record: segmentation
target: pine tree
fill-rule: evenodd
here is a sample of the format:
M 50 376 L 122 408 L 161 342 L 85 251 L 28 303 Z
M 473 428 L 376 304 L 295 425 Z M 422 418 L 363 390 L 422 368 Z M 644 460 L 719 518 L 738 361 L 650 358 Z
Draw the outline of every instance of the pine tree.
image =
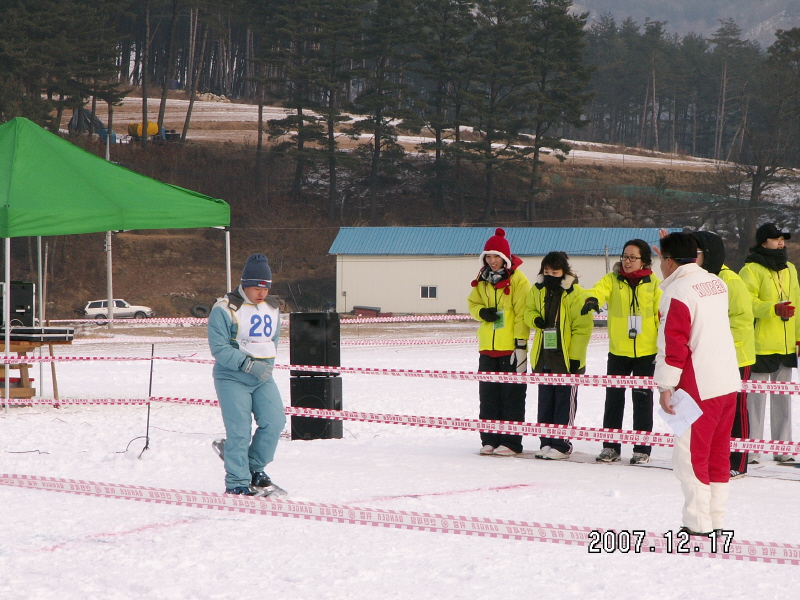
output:
M 586 123 L 582 120 L 584 110 L 592 95 L 586 91 L 592 70 L 584 61 L 586 13 L 575 15 L 570 13 L 572 0 L 543 0 L 534 4 L 528 32 L 531 56 L 530 66 L 531 82 L 526 91 L 528 121 L 525 126 L 533 132 L 531 179 L 532 192 L 539 184 L 540 151 L 543 146 L 566 153 L 571 148 L 562 141 L 558 131 L 565 123 L 579 128 Z M 533 193 L 528 202 L 527 219 L 534 220 L 535 201 Z
M 446 131 L 450 129 L 454 130 L 454 140 L 458 141 L 461 108 L 464 102 L 463 96 L 471 81 L 471 74 L 468 66 L 475 26 L 472 10 L 475 4 L 470 0 L 417 0 L 415 4 L 416 19 L 413 26 L 417 34 L 416 46 L 419 52 L 419 60 L 411 68 L 422 77 L 421 87 L 423 91 L 416 105 L 417 110 L 426 127 L 433 133 L 434 141 L 420 145 L 421 150 L 434 150 L 434 174 L 433 193 L 438 209 L 442 209 L 447 168 L 445 148 L 447 143 L 445 139 Z
M 329 221 L 333 222 L 336 216 L 338 169 L 338 163 L 343 154 L 338 149 L 338 137 L 337 128 L 342 124 L 352 119 L 342 111 L 347 102 L 347 90 L 353 74 L 353 62 L 356 56 L 356 46 L 361 30 L 359 5 L 349 0 L 321 0 L 320 5 L 321 23 L 320 46 L 317 58 L 317 74 L 316 84 L 321 93 L 321 100 L 317 111 L 324 126 L 323 153 L 326 159 L 329 173 L 327 210 Z
M 800 167 L 800 28 L 776 31 L 776 41 L 769 47 L 766 59 L 751 73 L 748 91 L 743 97 L 743 114 L 742 129 L 744 133 L 742 150 L 734 155 L 738 170 L 750 183 L 749 196 L 740 202 L 738 214 L 740 223 L 738 257 L 740 264 L 744 259 L 752 242 L 758 219 L 763 210 L 763 193 L 772 187 L 783 182 L 793 167 Z
M 473 40 L 469 66 L 473 75 L 473 84 L 466 95 L 469 119 L 479 137 L 478 141 L 459 141 L 449 148 L 456 156 L 482 167 L 484 180 L 484 206 L 482 220 L 489 221 L 495 209 L 495 182 L 498 171 L 519 168 L 522 160 L 532 152 L 533 148 L 517 144 L 519 134 L 528 122 L 525 113 L 528 100 L 526 93 L 533 82 L 530 66 L 532 55 L 527 30 L 530 21 L 531 5 L 527 0 L 477 0 L 475 13 L 477 28 Z
M 413 113 L 410 109 L 411 101 L 411 92 L 405 77 L 406 66 L 412 59 L 409 46 L 409 25 L 412 19 L 410 0 L 376 0 L 368 5 L 364 16 L 364 28 L 359 53 L 361 63 L 360 88 L 353 101 L 355 109 L 367 117 L 354 123 L 351 132 L 355 135 L 366 133 L 372 135 L 372 141 L 367 149 L 369 157 L 369 221 L 375 224 L 377 217 L 377 194 L 381 175 L 390 160 L 394 161 L 403 155 L 403 148 L 396 142 L 399 123 L 404 119 L 413 123 Z

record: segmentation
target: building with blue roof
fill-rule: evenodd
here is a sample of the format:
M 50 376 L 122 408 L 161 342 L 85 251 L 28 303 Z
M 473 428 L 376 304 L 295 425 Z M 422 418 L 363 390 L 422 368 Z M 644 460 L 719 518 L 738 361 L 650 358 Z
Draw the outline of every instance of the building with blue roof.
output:
M 470 286 L 480 267 L 478 258 L 487 239 L 494 234 L 496 227 L 351 227 L 341 228 L 329 251 L 337 260 L 337 312 L 350 312 L 354 306 L 376 307 L 385 312 L 431 314 L 452 312 L 465 313 Z M 529 228 L 505 228 L 511 251 L 523 260 L 521 269 L 532 282 L 538 273 L 542 256 L 553 250 L 566 252 L 581 284 L 589 288 L 613 267 L 626 241 L 639 237 L 652 245 L 659 243 L 658 228 Z

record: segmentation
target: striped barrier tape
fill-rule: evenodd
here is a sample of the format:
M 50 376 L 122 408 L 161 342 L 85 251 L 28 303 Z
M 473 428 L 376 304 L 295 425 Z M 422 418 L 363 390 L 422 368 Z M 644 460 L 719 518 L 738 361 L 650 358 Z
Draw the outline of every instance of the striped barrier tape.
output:
M 285 415 L 315 418 L 424 427 L 479 432 L 485 432 L 602 442 L 669 447 L 674 446 L 674 436 L 670 434 L 603 428 L 582 427 L 509 421 L 430 416 L 403 415 L 356 411 L 341 411 L 300 407 L 284 407 Z M 217 399 L 199 399 L 180 397 L 152 397 L 137 399 L 47 399 L 41 398 L 16 400 L 31 405 L 144 405 L 150 402 L 158 402 L 187 405 L 219 406 Z M 731 438 L 731 451 L 771 453 L 775 454 L 800 455 L 800 442 L 773 440 L 756 440 L 740 438 Z
M 421 378 L 525 384 L 625 388 L 643 389 L 657 387 L 651 377 L 608 375 L 518 373 L 403 369 L 388 369 L 360 367 L 301 365 L 289 365 L 275 364 L 276 369 L 306 372 L 324 372 L 335 374 L 341 373 Z M 48 356 L 38 357 L 0 357 L 0 364 L 106 361 L 141 361 L 160 360 L 202 364 L 214 364 L 214 359 L 198 359 L 187 357 L 95 357 L 91 356 L 77 357 Z M 747 392 L 787 394 L 800 394 L 800 384 L 791 382 L 744 380 L 741 388 Z
M 110 321 L 115 324 L 170 324 L 177 323 L 197 325 L 207 325 L 209 319 L 205 318 L 158 318 L 154 317 L 152 318 L 137 319 L 127 318 L 101 319 L 73 319 L 49 320 L 49 323 L 83 323 L 94 324 L 104 326 Z
M 410 315 L 386 317 L 363 317 L 340 319 L 340 324 L 356 324 L 379 323 L 408 322 L 425 322 L 448 321 L 468 321 L 473 320 L 472 316 L 468 314 L 457 314 L 455 315 Z M 594 320 L 607 320 L 607 315 L 595 315 Z
M 416 322 L 465 321 L 473 320 L 471 316 L 467 314 L 448 314 L 446 315 L 409 315 L 386 317 L 361 317 L 340 319 L 340 324 L 356 324 L 379 323 Z
M 518 373 L 403 369 L 386 369 L 362 367 L 291 365 L 275 364 L 275 369 L 288 369 L 304 372 L 326 372 L 334 374 L 344 373 L 374 375 L 403 376 L 418 378 L 449 379 L 468 381 L 481 381 L 538 385 L 551 385 L 626 388 L 640 389 L 657 387 L 652 377 L 611 375 L 559 374 Z M 800 383 L 746 380 L 742 384 L 742 390 L 749 392 L 792 394 L 800 394 Z
M 470 314 L 457 314 L 455 315 L 409 315 L 386 317 L 360 317 L 340 319 L 340 324 L 366 324 L 383 323 L 465 321 L 473 320 Z M 111 319 L 111 323 L 130 324 L 139 324 L 154 323 L 161 324 L 180 323 L 198 325 L 206 325 L 209 318 L 181 317 L 172 318 L 154 317 L 142 319 L 119 318 Z M 110 319 L 75 319 L 48 320 L 51 323 L 82 323 L 104 325 L 108 323 Z M 607 315 L 595 315 L 594 320 L 607 320 Z M 291 313 L 281 313 L 285 316 Z
M 453 321 L 468 321 L 473 319 L 470 315 L 460 314 L 462 315 L 410 315 L 386 317 L 360 317 L 339 319 L 341 324 L 393 323 L 404 322 L 430 322 Z M 168 323 L 207 324 L 209 318 L 180 318 L 160 318 L 154 317 L 142 319 L 119 318 L 111 319 L 112 323 L 126 323 L 131 324 L 154 323 L 163 324 Z M 109 322 L 109 319 L 76 318 L 72 319 L 50 320 L 50 323 L 90 323 L 103 325 Z
M 472 338 L 432 338 L 420 339 L 416 338 L 398 339 L 346 339 L 340 341 L 340 346 L 345 347 L 395 346 L 444 345 L 470 345 L 477 344 L 478 337 Z M 116 337 L 74 340 L 73 345 L 112 344 L 133 344 L 138 343 L 145 344 L 183 342 L 191 342 L 203 344 L 207 344 L 207 337 L 140 337 L 129 335 Z M 592 333 L 591 340 L 601 340 L 608 339 L 608 333 Z M 290 341 L 286 338 L 278 340 L 281 346 L 289 345 Z
M 75 346 L 106 344 L 159 344 L 179 342 L 189 342 L 199 344 L 207 344 L 207 337 L 149 337 L 130 335 L 121 335 L 121 336 L 94 338 L 75 338 L 71 344 Z
M 340 319 L 340 324 L 360 324 L 393 323 L 460 321 L 473 321 L 471 315 L 413 315 L 386 317 L 361 317 Z M 142 319 L 116 318 L 110 322 L 124 324 L 139 324 L 156 323 L 160 324 L 179 323 L 198 325 L 206 325 L 209 318 L 158 318 L 154 317 Z M 104 325 L 110 321 L 106 319 L 66 319 L 64 320 L 51 320 L 50 323 L 86 323 Z M 605 316 L 597 316 L 594 320 L 605 320 Z
M 668 447 L 674 447 L 674 436 L 670 434 L 602 428 L 581 427 L 494 420 L 467 419 L 442 417 L 384 414 L 368 412 L 344 411 L 298 407 L 286 407 L 284 412 L 288 415 L 330 419 L 417 426 L 423 427 L 544 437 Z M 789 442 L 777 440 L 756 440 L 737 438 L 731 438 L 731 447 L 732 451 L 774 453 L 800 455 L 800 442 Z
M 70 479 L 13 474 L 2 474 L 0 478 L 0 485 L 112 499 L 120 499 L 205 509 L 234 511 L 249 514 L 301 518 L 309 520 L 446 534 L 467 535 L 522 541 L 543 542 L 587 547 L 588 553 L 652 553 L 736 560 L 800 566 L 800 545 L 795 544 L 738 540 L 731 533 L 729 538 L 712 540 L 704 536 L 693 536 L 684 540 L 672 532 L 658 533 L 641 530 L 625 531 L 556 524 L 382 509 L 222 494 Z M 623 546 L 626 532 L 628 545 Z

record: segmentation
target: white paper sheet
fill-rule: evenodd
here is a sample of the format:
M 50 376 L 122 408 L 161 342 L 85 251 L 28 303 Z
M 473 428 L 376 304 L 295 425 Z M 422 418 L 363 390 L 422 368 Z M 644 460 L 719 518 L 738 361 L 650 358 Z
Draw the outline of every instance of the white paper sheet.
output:
M 669 426 L 676 436 L 680 437 L 691 425 L 695 421 L 703 414 L 702 410 L 691 396 L 683 390 L 678 389 L 671 395 L 671 405 L 676 414 L 672 415 L 666 413 L 663 408 L 659 408 L 658 413 L 661 417 Z

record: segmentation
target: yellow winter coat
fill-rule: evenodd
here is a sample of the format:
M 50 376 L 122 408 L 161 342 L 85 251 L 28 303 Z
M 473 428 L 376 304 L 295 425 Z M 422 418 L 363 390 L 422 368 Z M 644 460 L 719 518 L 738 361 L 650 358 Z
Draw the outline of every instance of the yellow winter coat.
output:
M 661 281 L 654 273 L 641 279 L 635 288 L 631 287 L 627 281 L 619 275 L 620 263 L 616 263 L 612 272 L 606 274 L 590 289 L 586 290 L 586 297 L 597 297 L 599 306 L 608 305 L 609 352 L 617 356 L 634 357 L 654 355 L 657 353 L 657 342 L 659 322 L 659 305 L 662 293 L 659 287 Z M 630 324 L 628 318 L 632 315 L 642 317 L 641 330 L 633 340 L 629 336 Z
M 755 319 L 755 355 L 771 355 L 775 354 L 786 355 L 795 353 L 796 343 L 800 338 L 800 314 L 796 314 L 786 322 L 774 313 L 777 302 L 789 300 L 796 309 L 800 309 L 800 289 L 796 267 L 791 263 L 787 263 L 787 268 L 777 272 L 755 262 L 749 262 L 744 265 L 739 274 L 751 295 L 753 315 Z
M 526 276 L 519 270 L 515 270 L 509 279 L 510 283 L 507 287 L 498 288 L 483 280 L 477 281 L 468 297 L 468 307 L 472 318 L 480 322 L 478 329 L 479 351 L 513 351 L 515 347 L 515 339 L 521 339 L 527 341 L 530 335 L 530 328 L 523 320 L 526 298 L 530 287 L 530 283 Z M 504 324 L 502 328 L 495 329 L 495 323 L 485 321 L 478 315 L 481 308 L 497 307 L 498 312 L 502 311 Z M 504 290 L 510 290 L 507 295 Z
M 581 370 L 585 367 L 587 351 L 593 326 L 593 317 L 591 313 L 581 316 L 581 310 L 587 297 L 584 289 L 575 282 L 573 277 L 566 275 L 561 285 L 565 290 L 560 299 L 559 324 L 562 346 L 567 372 L 571 372 L 570 367 L 570 360 L 578 361 Z M 536 328 L 534 322 L 537 317 L 545 318 L 545 305 L 546 289 L 543 283 L 543 278 L 540 274 L 528 293 L 524 318 L 525 324 L 537 332 L 531 348 L 529 360 L 532 370 L 536 367 L 543 344 L 543 337 L 540 329 Z
M 724 264 L 718 275 L 726 284 L 728 289 L 729 307 L 728 313 L 731 331 L 734 339 L 739 367 L 755 364 L 755 347 L 754 320 L 750 293 L 742 278 Z

